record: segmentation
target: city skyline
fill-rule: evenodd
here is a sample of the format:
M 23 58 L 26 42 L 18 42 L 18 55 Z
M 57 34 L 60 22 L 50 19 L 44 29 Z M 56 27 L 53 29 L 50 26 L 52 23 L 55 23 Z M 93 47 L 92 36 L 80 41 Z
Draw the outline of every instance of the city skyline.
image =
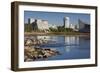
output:
M 49 24 L 55 24 L 56 26 L 60 26 L 64 25 L 63 19 L 65 18 L 63 17 L 69 17 L 70 19 L 70 24 L 76 24 L 74 25 L 78 24 L 78 21 L 79 19 L 88 24 L 90 24 L 90 14 L 76 13 L 69 13 L 55 12 L 47 12 L 33 11 L 24 11 L 24 23 L 28 23 L 28 19 L 31 18 L 38 19 L 47 20 Z

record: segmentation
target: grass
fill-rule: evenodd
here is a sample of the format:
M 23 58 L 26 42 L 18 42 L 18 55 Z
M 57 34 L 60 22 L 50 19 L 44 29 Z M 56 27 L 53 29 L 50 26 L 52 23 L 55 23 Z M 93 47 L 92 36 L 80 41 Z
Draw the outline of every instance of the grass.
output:
M 23 34 L 28 35 L 90 35 L 90 33 L 86 33 L 78 32 L 46 32 L 48 33 L 40 32 L 26 32 Z

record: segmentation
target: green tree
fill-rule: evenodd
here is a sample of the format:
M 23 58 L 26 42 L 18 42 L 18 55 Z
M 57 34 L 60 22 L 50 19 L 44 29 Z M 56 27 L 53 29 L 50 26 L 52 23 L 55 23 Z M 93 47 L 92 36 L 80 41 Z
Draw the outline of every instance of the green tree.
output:
M 31 32 L 33 29 L 31 24 L 25 24 L 24 27 L 25 27 L 24 30 L 26 32 Z

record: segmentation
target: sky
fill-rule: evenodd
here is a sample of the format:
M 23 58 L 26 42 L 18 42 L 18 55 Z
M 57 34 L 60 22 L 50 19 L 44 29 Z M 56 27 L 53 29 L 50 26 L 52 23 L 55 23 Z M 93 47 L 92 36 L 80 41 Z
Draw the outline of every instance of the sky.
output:
M 47 12 L 33 11 L 24 11 L 24 23 L 28 23 L 28 18 L 40 19 L 47 20 L 48 20 L 48 23 L 51 24 L 55 24 L 57 26 L 61 25 L 59 26 L 61 26 L 65 23 L 63 21 L 64 17 L 69 17 L 70 21 L 70 24 L 74 24 L 74 25 L 78 24 L 78 19 L 80 19 L 84 22 L 88 24 L 90 24 L 90 14 L 76 13 L 70 13 L 56 12 Z

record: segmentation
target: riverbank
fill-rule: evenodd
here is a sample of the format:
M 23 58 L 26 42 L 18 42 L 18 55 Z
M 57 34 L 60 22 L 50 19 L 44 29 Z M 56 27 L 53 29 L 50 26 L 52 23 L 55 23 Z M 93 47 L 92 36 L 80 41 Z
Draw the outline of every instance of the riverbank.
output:
M 25 36 L 32 35 L 90 35 L 90 33 L 86 32 L 88 33 L 76 32 L 65 32 L 67 33 L 63 32 L 44 32 L 46 33 L 42 32 L 25 32 L 24 34 Z
M 27 62 L 32 61 L 36 61 L 42 59 L 43 60 L 48 58 L 49 57 L 55 56 L 56 55 L 60 55 L 60 52 L 55 49 L 47 48 L 39 48 L 27 46 L 25 46 L 24 51 L 24 61 Z

